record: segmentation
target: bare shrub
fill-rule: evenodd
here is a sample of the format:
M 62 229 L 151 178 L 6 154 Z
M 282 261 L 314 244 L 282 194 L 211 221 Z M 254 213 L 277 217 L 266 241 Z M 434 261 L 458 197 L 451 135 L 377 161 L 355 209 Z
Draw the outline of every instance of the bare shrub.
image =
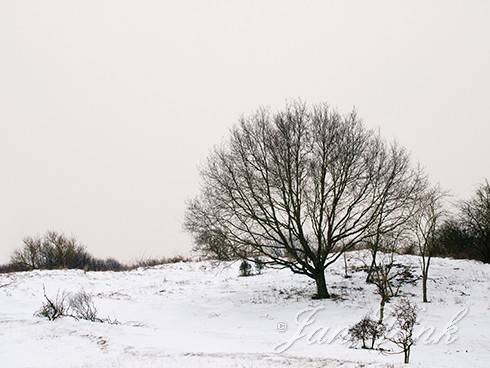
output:
M 48 231 L 43 237 L 27 237 L 23 239 L 23 247 L 13 253 L 10 262 L 16 269 L 26 271 L 37 269 L 51 269 L 74 268 L 82 269 L 93 260 L 93 259 L 83 246 L 74 238 L 68 237 L 62 233 L 54 231 Z
M 62 233 L 52 231 L 48 231 L 42 239 L 41 255 L 42 259 L 42 268 L 51 269 L 57 269 L 74 268 L 83 269 L 85 265 L 89 262 L 91 257 L 86 250 L 84 246 L 79 243 L 74 237 L 68 237 Z
M 366 349 L 368 348 L 366 344 L 369 340 L 371 343 L 369 349 L 374 349 L 375 342 L 381 337 L 382 337 L 386 329 L 383 323 L 373 320 L 370 316 L 366 316 L 348 330 L 351 341 L 355 343 L 362 342 L 362 348 Z
M 61 317 L 70 317 L 79 320 L 83 319 L 93 322 L 97 322 L 113 324 L 120 324 L 117 320 L 109 318 L 99 318 L 97 309 L 94 303 L 91 295 L 83 290 L 73 294 L 69 294 L 65 292 L 58 292 L 54 300 L 50 299 L 46 294 L 45 287 L 43 287 L 45 301 L 35 315 L 40 317 L 44 317 L 51 321 L 55 320 Z
M 43 284 L 43 291 L 45 300 L 41 307 L 35 314 L 35 315 L 46 318 L 51 321 L 55 320 L 68 314 L 69 304 L 67 298 L 68 297 L 65 292 L 61 293 L 58 292 L 54 300 L 50 299 L 46 294 L 46 290 Z
M 390 330 L 386 336 L 386 340 L 390 341 L 400 348 L 401 348 L 404 355 L 404 363 L 409 363 L 411 348 L 415 341 L 413 335 L 413 329 L 417 322 L 417 309 L 416 305 L 411 303 L 408 299 L 401 299 L 394 307 L 390 315 L 394 318 L 395 323 L 394 327 L 397 329 L 394 333 Z
M 94 322 L 103 322 L 103 320 L 98 317 L 98 313 L 93 301 L 92 296 L 83 290 L 82 290 L 70 296 L 69 301 L 69 305 L 71 313 L 71 316 L 77 319 L 81 319 L 88 320 Z
M 255 258 L 254 261 L 254 266 L 256 274 L 260 275 L 262 272 L 265 266 L 263 262 L 258 258 Z

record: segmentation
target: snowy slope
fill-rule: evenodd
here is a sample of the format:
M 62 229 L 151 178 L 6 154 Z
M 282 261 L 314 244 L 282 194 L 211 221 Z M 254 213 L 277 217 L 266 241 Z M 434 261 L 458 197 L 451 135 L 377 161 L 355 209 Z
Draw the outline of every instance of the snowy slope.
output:
M 0 275 L 0 366 L 5 367 L 308 367 L 370 367 L 401 366 L 402 356 L 353 348 L 337 334 L 368 313 L 377 315 L 378 299 L 373 286 L 364 283 L 365 272 L 353 270 L 364 253 L 349 254 L 352 278 L 343 278 L 343 263 L 339 262 L 326 272 L 331 292 L 339 296 L 333 300 L 311 300 L 315 284 L 306 277 L 291 274 L 288 270 L 265 270 L 261 276 L 238 277 L 238 263 L 229 263 L 216 266 L 209 262 L 180 263 L 126 272 L 39 271 Z M 490 266 L 471 261 L 434 259 L 429 286 L 430 303 L 422 305 L 419 285 L 405 287 L 403 294 L 420 305 L 418 333 L 429 327 L 435 329 L 430 339 L 423 335 L 412 350 L 412 367 L 489 367 L 490 358 Z M 65 318 L 51 322 L 32 315 L 42 303 L 44 284 L 49 295 L 54 296 L 58 290 L 76 291 L 83 289 L 93 294 L 101 316 L 116 318 L 122 324 L 114 325 L 81 321 Z M 398 261 L 418 267 L 417 257 L 400 256 Z

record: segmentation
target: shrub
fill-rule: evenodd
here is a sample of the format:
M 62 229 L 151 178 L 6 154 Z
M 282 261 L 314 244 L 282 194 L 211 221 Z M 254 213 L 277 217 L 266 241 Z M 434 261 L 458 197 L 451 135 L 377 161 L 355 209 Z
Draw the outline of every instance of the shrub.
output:
M 118 320 L 113 320 L 109 318 L 102 319 L 98 317 L 98 312 L 91 295 L 82 290 L 74 294 L 69 294 L 65 292 L 58 292 L 54 300 L 50 299 L 46 294 L 45 288 L 43 285 L 44 298 L 45 300 L 39 310 L 34 314 L 37 316 L 46 318 L 51 321 L 55 320 L 61 317 L 71 317 L 77 320 L 83 319 L 93 322 L 97 322 L 115 324 L 119 324 Z
M 366 316 L 348 330 L 351 341 L 355 343 L 362 342 L 362 348 L 366 349 L 368 348 L 366 343 L 371 340 L 370 349 L 374 349 L 375 342 L 383 335 L 386 329 L 383 323 L 375 321 L 368 316 Z
M 124 265 L 118 261 L 112 258 L 102 259 L 98 259 L 91 256 L 85 265 L 83 270 L 90 271 L 123 271 L 128 269 L 128 266 Z
M 25 271 L 25 268 L 18 265 L 10 262 L 10 263 L 0 265 L 0 274 L 3 273 L 8 273 Z
M 255 272 L 260 275 L 262 272 L 265 266 L 263 262 L 258 258 L 255 258 L 254 260 Z
M 244 260 L 243 259 L 239 267 L 240 272 L 240 276 L 250 276 L 251 274 L 252 267 L 250 263 L 248 261 Z
M 12 256 L 10 262 L 16 269 L 26 271 L 36 269 L 78 268 L 82 269 L 93 260 L 93 259 L 83 246 L 74 238 L 69 238 L 63 234 L 53 231 L 48 231 L 43 237 L 28 237 L 23 240 L 23 247 L 15 252 Z
M 131 265 L 126 267 L 129 270 L 136 269 L 142 267 L 152 267 L 166 264 L 170 264 L 182 262 L 189 262 L 192 260 L 189 258 L 187 258 L 183 256 L 178 255 L 173 257 L 151 258 L 141 259 L 137 261 Z
M 83 290 L 82 290 L 74 294 L 69 297 L 69 307 L 71 312 L 71 316 L 78 319 L 88 320 L 94 322 L 104 322 L 98 316 L 97 308 L 95 306 L 91 295 L 87 293 Z
M 438 230 L 435 237 L 435 256 L 449 256 L 454 258 L 471 259 L 479 260 L 478 254 L 473 246 L 473 240 L 466 229 L 464 228 L 463 224 L 455 219 L 450 219 L 445 221 Z
M 43 285 L 43 291 L 45 300 L 41 307 L 35 314 L 36 316 L 44 317 L 51 321 L 55 320 L 68 314 L 69 306 L 67 299 L 67 294 L 63 292 L 60 295 L 59 291 L 56 296 L 56 299 L 52 300 L 46 295 L 46 291 Z

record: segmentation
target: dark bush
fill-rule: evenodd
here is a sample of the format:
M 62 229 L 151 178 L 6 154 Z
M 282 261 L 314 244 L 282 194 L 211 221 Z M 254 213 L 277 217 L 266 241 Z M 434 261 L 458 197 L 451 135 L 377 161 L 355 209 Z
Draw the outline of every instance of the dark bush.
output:
M 352 342 L 357 343 L 361 342 L 363 349 L 368 349 L 367 342 L 370 341 L 370 349 L 374 349 L 375 342 L 384 334 L 386 329 L 384 324 L 380 322 L 374 320 L 368 316 L 366 316 L 348 330 L 349 335 Z
M 136 269 L 141 267 L 145 268 L 146 267 L 152 267 L 166 264 L 170 264 L 182 262 L 190 262 L 191 259 L 179 255 L 172 257 L 152 258 L 140 259 L 126 268 L 129 270 Z
M 255 270 L 256 274 L 261 274 L 264 268 L 265 267 L 264 262 L 262 262 L 259 258 L 255 258 L 254 261 Z
M 240 265 L 239 268 L 240 272 L 240 276 L 249 276 L 251 275 L 252 267 L 250 263 L 248 261 L 244 260 L 243 260 Z
M 464 259 L 479 259 L 478 255 L 473 246 L 471 237 L 465 230 L 462 224 L 454 219 L 450 219 L 443 223 L 437 232 L 436 237 L 434 253 L 435 256 L 450 257 Z
M 112 258 L 103 259 L 99 259 L 92 257 L 90 257 L 84 267 L 84 270 L 89 271 L 125 271 L 129 267 L 124 265 L 118 261 Z
M 17 264 L 9 263 L 1 265 L 0 266 L 0 273 L 4 273 L 21 272 L 27 270 L 23 267 L 21 267 Z

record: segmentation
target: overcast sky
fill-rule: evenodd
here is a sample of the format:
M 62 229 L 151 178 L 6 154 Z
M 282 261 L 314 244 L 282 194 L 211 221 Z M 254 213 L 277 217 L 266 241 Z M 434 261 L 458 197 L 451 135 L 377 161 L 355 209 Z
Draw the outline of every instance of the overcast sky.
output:
M 295 1 L 135 1 L 105 0 L 87 1 L 0 1 L 0 261 L 6 261 L 13 249 L 20 246 L 23 236 L 42 233 L 49 228 L 75 235 L 98 257 L 113 256 L 126 261 L 146 256 L 186 254 L 191 247 L 191 239 L 181 231 L 185 202 L 196 194 L 199 186 L 198 168 L 214 145 L 222 141 L 238 118 L 262 105 L 280 108 L 288 98 L 301 98 L 311 103 L 326 101 L 345 113 L 355 107 L 368 125 L 380 129 L 383 135 L 406 146 L 433 178 L 457 197 L 469 196 L 477 183 L 490 176 L 490 1 Z

